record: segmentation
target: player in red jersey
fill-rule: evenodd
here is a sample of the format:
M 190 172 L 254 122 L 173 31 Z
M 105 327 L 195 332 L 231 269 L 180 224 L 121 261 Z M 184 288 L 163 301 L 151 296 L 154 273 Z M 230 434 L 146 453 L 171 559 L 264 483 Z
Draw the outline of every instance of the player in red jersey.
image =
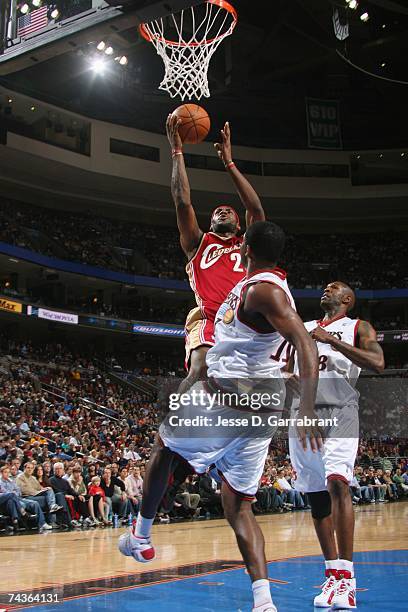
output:
M 199 227 L 194 209 L 191 202 L 190 189 L 183 156 L 182 143 L 178 130 L 181 120 L 170 114 L 166 124 L 167 134 L 172 150 L 173 163 L 171 189 L 176 210 L 181 246 L 188 260 L 186 268 L 191 287 L 195 294 L 197 307 L 190 311 L 186 320 L 186 367 L 190 373 L 183 382 L 181 393 L 206 374 L 206 353 L 213 344 L 214 322 L 216 312 L 228 293 L 245 275 L 241 262 L 240 249 L 243 239 L 239 234 L 241 228 L 238 213 L 228 204 L 219 205 L 212 213 L 209 232 L 203 232 Z M 238 169 L 232 159 L 230 129 L 228 121 L 221 132 L 221 142 L 214 145 L 218 154 L 233 182 L 246 212 L 246 227 L 257 221 L 264 221 L 265 215 L 259 197 L 249 182 Z

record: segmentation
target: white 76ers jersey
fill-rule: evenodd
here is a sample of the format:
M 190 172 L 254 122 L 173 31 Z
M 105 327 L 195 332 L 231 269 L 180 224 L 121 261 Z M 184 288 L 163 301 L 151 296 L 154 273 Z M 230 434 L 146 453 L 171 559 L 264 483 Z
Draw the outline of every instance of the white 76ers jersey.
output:
M 208 376 L 216 378 L 257 378 L 280 377 L 280 362 L 272 357 L 283 340 L 282 336 L 276 331 L 269 333 L 264 333 L 240 321 L 239 316 L 239 310 L 244 289 L 248 286 L 262 282 L 274 284 L 283 289 L 291 306 L 295 310 L 295 304 L 286 281 L 286 273 L 278 268 L 272 270 L 256 273 L 248 278 L 245 278 L 232 289 L 218 311 L 215 320 L 215 345 L 208 351 L 206 359 L 208 368 Z
M 319 380 L 316 403 L 334 406 L 344 406 L 348 404 L 358 402 L 359 394 L 355 388 L 361 369 L 339 351 L 329 344 L 317 342 L 317 346 L 319 357 Z M 309 332 L 319 326 L 326 331 L 351 346 L 355 346 L 360 319 L 352 319 L 346 316 L 341 316 L 328 324 L 315 320 L 303 323 Z M 298 373 L 297 364 L 295 370 Z

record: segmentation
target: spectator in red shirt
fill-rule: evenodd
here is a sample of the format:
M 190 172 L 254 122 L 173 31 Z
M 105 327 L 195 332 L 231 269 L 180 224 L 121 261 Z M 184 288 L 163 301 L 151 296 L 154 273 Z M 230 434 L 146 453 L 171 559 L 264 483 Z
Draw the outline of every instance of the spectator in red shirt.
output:
M 101 480 L 99 476 L 94 476 L 91 480 L 88 490 L 89 499 L 88 504 L 89 511 L 94 525 L 99 525 L 100 523 L 95 515 L 99 510 L 99 515 L 102 519 L 103 525 L 109 525 L 108 514 L 109 510 L 109 506 L 106 500 L 106 496 L 104 491 L 100 485 L 101 484 Z

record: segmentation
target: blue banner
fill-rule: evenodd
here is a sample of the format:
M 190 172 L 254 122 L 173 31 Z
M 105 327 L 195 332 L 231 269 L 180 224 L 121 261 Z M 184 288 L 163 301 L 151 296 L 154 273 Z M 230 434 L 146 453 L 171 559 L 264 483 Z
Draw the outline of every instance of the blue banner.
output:
M 0 242 L 0 252 L 15 258 L 24 260 L 45 267 L 70 273 L 83 275 L 121 283 L 165 289 L 184 291 L 191 291 L 188 281 L 164 279 L 155 277 L 134 275 L 122 272 L 117 272 L 89 265 L 67 261 L 49 257 L 29 250 L 2 242 Z M 408 298 L 408 288 L 400 289 L 356 290 L 356 295 L 357 299 L 375 299 L 398 298 Z M 322 293 L 322 289 L 292 289 L 292 294 L 295 299 L 317 299 L 321 297 Z
M 184 337 L 184 327 L 180 326 L 161 325 L 153 324 L 142 324 L 138 323 L 133 325 L 133 332 L 136 333 L 143 334 L 160 336 L 177 337 Z

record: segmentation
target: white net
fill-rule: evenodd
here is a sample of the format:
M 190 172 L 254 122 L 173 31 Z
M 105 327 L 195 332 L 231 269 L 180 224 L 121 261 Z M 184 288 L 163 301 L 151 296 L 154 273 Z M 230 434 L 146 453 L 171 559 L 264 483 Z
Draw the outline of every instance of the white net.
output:
M 148 38 L 154 45 L 158 54 L 163 60 L 165 68 L 165 75 L 158 89 L 167 91 L 172 98 L 179 96 L 183 100 L 199 99 L 210 96 L 208 81 L 208 70 L 211 57 L 224 39 L 232 33 L 236 23 L 236 14 L 233 8 L 229 5 L 229 9 L 224 8 L 227 3 L 216 0 L 209 0 L 201 5 L 182 10 L 180 13 L 171 15 L 168 19 L 161 18 L 152 22 L 143 24 L 144 36 Z

